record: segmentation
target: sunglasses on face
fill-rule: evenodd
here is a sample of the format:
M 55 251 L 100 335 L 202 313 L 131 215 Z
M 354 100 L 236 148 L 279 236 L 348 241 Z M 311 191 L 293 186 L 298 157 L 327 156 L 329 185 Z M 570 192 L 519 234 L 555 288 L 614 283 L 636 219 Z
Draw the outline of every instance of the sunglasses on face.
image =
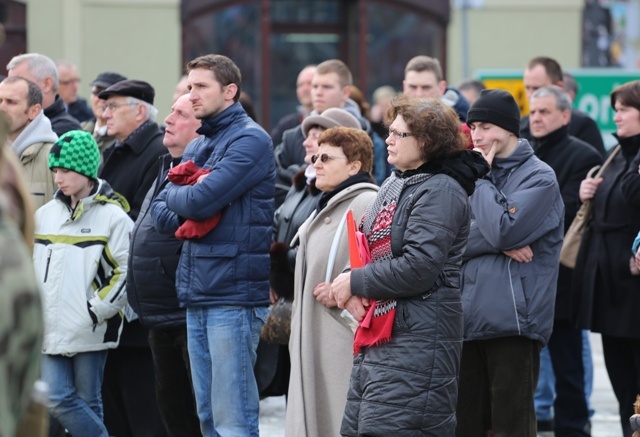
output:
M 344 156 L 340 156 L 330 155 L 329 155 L 325 153 L 319 155 L 317 154 L 312 156 L 311 159 L 312 164 L 315 164 L 318 159 L 323 163 L 325 163 L 330 160 L 337 159 L 348 159 L 348 158 Z

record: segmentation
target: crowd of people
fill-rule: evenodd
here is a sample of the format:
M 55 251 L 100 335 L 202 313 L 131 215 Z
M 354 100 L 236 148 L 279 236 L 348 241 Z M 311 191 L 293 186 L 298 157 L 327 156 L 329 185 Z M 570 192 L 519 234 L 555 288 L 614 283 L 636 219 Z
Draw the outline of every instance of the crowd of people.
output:
M 606 367 L 619 405 L 622 434 L 631 437 L 633 404 L 640 391 L 640 335 L 634 327 L 640 288 L 640 80 L 620 85 L 611 92 L 618 145 L 607 151 L 594 120 L 572 108 L 577 86 L 553 58 L 535 57 L 525 66 L 523 78 L 531 113 L 523 118 L 513 95 L 470 79 L 453 88 L 445 82 L 439 60 L 421 55 L 408 60 L 400 94 L 392 86 L 377 89 L 370 108 L 345 63 L 335 58 L 302 68 L 295 85 L 300 106 L 281 120 L 269 134 L 257 123 L 235 62 L 226 56 L 211 53 L 191 60 L 177 86 L 170 113 L 159 125 L 153 85 L 106 70 L 93 79 L 89 104 L 78 96 L 78 73 L 74 64 L 33 53 L 13 57 L 0 84 L 0 134 L 6 145 L 0 155 L 0 239 L 7 248 L 0 259 L 0 313 L 0 436 L 257 436 L 260 398 L 287 394 L 285 436 L 530 436 L 553 430 L 556 436 L 590 436 L 592 363 L 587 331 L 601 333 Z M 564 234 L 585 202 L 594 210 L 573 268 L 559 263 Z M 272 304 L 283 301 L 292 308 L 284 341 L 276 345 L 260 337 Z

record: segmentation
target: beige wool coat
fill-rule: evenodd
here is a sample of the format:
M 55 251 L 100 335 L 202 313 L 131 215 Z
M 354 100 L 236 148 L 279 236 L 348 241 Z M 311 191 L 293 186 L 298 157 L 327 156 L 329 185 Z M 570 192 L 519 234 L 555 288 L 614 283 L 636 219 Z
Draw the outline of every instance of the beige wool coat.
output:
M 368 183 L 357 183 L 336 194 L 319 214 L 314 214 L 302 224 L 298 232 L 300 242 L 296 260 L 294 300 L 292 314 L 291 335 L 289 345 L 291 361 L 291 371 L 286 416 L 285 437 L 338 437 L 344 411 L 353 361 L 353 332 L 347 320 L 341 317 L 342 310 L 338 308 L 327 308 L 316 300 L 313 291 L 316 286 L 325 280 L 330 250 L 341 220 L 349 208 L 353 210 L 355 219 L 358 224 L 367 207 L 377 196 L 378 186 Z M 342 231 L 334 266 L 331 272 L 332 280 L 343 271 L 349 262 L 346 225 Z

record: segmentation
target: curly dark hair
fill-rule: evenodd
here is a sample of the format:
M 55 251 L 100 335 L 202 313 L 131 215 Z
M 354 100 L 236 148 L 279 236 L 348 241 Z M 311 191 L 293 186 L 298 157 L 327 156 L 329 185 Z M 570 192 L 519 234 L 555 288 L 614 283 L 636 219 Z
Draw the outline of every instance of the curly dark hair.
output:
M 373 143 L 369 136 L 365 131 L 358 129 L 343 127 L 333 127 L 323 132 L 318 139 L 318 145 L 326 144 L 335 147 L 340 147 L 347 158 L 349 163 L 356 161 L 361 161 L 361 166 L 360 172 L 371 173 L 373 160 Z
M 388 127 L 398 116 L 402 116 L 410 131 L 417 140 L 422 151 L 422 156 L 425 162 L 449 158 L 458 154 L 465 150 L 467 141 L 460 129 L 460 121 L 455 111 L 449 106 L 434 98 L 411 98 L 403 94 L 393 99 L 385 115 L 385 123 Z

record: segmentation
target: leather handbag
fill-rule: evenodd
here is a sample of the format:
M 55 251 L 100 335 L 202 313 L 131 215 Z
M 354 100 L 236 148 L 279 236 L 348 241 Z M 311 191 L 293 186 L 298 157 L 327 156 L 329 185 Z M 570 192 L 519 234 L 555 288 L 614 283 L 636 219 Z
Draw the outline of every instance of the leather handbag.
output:
M 577 257 L 584 235 L 588 229 L 593 213 L 593 203 L 591 199 L 585 201 L 581 206 L 564 237 L 562 248 L 560 254 L 560 263 L 566 267 L 575 269 Z M 594 166 L 588 173 L 586 178 L 599 178 L 603 173 L 620 149 L 618 145 L 616 148 L 609 156 L 602 166 Z
M 280 297 L 271 307 L 271 309 L 266 321 L 261 330 L 260 338 L 267 343 L 288 345 L 291 329 L 291 320 L 292 300 L 286 299 L 284 297 Z

